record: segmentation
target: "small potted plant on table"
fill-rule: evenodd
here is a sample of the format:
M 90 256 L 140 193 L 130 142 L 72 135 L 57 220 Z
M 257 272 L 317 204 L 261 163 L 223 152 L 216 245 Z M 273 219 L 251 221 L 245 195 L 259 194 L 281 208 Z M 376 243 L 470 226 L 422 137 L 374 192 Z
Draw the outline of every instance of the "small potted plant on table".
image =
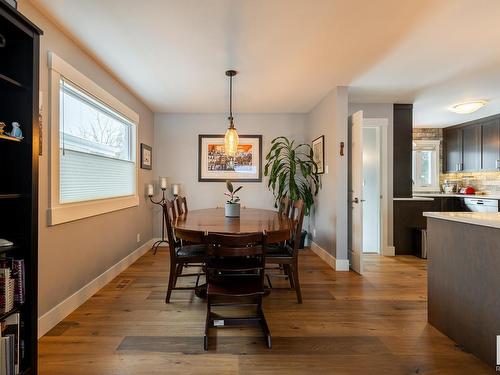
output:
M 237 192 L 243 188 L 243 186 L 239 186 L 235 190 L 230 180 L 226 181 L 226 186 L 228 191 L 224 193 L 228 198 L 225 204 L 225 217 L 240 217 L 240 198 L 234 194 L 238 193 Z

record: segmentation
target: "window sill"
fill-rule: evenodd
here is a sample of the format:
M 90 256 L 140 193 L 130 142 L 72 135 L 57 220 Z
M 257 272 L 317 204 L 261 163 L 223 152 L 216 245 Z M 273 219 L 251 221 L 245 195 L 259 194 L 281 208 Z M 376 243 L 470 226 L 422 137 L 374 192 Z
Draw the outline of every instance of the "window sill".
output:
M 124 209 L 137 206 L 139 205 L 139 197 L 135 195 L 133 196 L 121 197 L 101 200 L 73 203 L 55 206 L 48 209 L 48 225 L 51 226 L 86 218 Z

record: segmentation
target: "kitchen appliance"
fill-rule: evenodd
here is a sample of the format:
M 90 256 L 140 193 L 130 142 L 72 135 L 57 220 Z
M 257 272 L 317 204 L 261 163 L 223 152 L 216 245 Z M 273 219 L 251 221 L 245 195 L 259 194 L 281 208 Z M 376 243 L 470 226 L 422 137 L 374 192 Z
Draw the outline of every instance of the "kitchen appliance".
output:
M 464 199 L 464 203 L 466 207 L 469 211 L 476 212 L 498 212 L 498 200 L 490 199 L 465 198 Z
M 470 186 L 466 186 L 461 188 L 459 193 L 462 194 L 467 195 L 471 195 L 475 194 L 475 190 L 474 188 Z

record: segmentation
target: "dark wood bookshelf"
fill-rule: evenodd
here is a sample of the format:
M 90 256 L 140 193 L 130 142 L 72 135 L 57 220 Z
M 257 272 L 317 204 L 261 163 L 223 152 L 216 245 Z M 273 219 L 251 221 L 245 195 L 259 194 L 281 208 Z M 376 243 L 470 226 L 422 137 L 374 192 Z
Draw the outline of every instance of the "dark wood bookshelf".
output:
M 15 9 L 4 1 L 0 0 L 0 32 L 7 42 L 0 50 L 0 122 L 6 123 L 5 132 L 10 132 L 12 122 L 19 122 L 24 139 L 11 137 L 5 133 L 0 134 L 0 158 L 3 167 L 0 182 L 0 237 L 14 242 L 12 246 L 0 247 L 0 258 L 24 259 L 25 271 L 25 300 L 23 304 L 6 313 L 0 314 L 0 322 L 15 313 L 19 313 L 23 327 L 20 338 L 24 348 L 20 362 L 20 374 L 37 374 L 38 310 L 38 161 L 39 135 L 38 116 L 39 94 L 39 50 L 41 30 Z

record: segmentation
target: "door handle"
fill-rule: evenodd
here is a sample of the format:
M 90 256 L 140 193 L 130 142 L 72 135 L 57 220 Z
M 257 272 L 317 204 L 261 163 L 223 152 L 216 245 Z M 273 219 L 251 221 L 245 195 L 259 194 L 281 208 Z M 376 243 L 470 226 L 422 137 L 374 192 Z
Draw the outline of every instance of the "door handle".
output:
M 352 202 L 357 204 L 361 202 L 363 202 L 366 200 L 362 199 L 360 201 L 360 199 L 356 197 L 356 198 L 353 199 Z

